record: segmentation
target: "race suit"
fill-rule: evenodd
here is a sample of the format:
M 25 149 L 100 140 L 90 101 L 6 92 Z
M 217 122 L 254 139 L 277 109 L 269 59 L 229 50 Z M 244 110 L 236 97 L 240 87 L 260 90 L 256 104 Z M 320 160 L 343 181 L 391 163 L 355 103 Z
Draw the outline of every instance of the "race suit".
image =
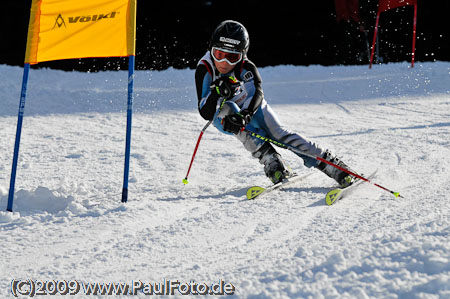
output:
M 253 115 L 251 122 L 246 125 L 246 129 L 279 142 L 290 145 L 309 155 L 322 157 L 325 151 L 315 143 L 296 133 L 288 130 L 283 127 L 278 118 L 265 99 L 262 87 L 262 80 L 257 68 L 254 63 L 245 58 L 235 66 L 233 70 L 226 74 L 220 74 L 213 63 L 209 50 L 198 62 L 195 74 L 195 78 L 198 100 L 198 108 L 201 116 L 206 120 L 212 120 L 215 127 L 220 131 L 227 134 L 233 134 L 223 130 L 221 122 L 222 118 L 218 115 L 223 98 L 217 94 L 215 90 L 211 88 L 211 84 L 221 76 L 233 76 L 240 82 L 240 86 L 239 90 L 233 97 L 228 100 L 236 103 L 241 110 L 248 109 Z M 265 141 L 253 136 L 244 130 L 235 135 L 243 144 L 245 148 L 254 155 L 263 145 Z M 316 159 L 296 153 L 299 156 L 304 160 L 305 167 L 317 167 L 318 163 Z

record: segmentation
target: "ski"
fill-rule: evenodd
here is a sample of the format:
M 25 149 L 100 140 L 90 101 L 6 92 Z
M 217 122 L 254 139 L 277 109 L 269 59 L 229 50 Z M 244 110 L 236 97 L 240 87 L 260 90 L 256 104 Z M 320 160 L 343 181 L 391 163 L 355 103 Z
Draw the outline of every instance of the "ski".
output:
M 326 195 L 325 200 L 327 204 L 327 205 L 331 205 L 338 201 L 354 192 L 356 188 L 362 184 L 365 181 L 360 179 L 356 179 L 354 183 L 351 185 L 345 188 L 336 188 L 329 191 Z M 369 174 L 368 179 L 370 179 L 374 177 L 377 171 L 375 171 L 370 176 Z
M 285 188 L 305 179 L 311 175 L 312 175 L 312 173 L 308 173 L 308 174 L 301 176 L 296 174 L 290 177 L 279 183 L 278 183 L 266 188 L 258 186 L 253 186 L 249 188 L 248 187 L 247 194 L 246 192 L 247 199 L 252 200 L 256 198 L 260 197 L 272 191 L 279 189 Z

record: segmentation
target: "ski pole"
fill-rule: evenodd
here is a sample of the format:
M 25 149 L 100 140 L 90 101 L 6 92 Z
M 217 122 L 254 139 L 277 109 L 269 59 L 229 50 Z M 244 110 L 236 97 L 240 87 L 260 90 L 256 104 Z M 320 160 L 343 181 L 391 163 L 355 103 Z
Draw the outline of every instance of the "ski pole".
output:
M 183 181 L 184 184 L 188 184 L 188 180 L 187 179 L 191 169 L 196 153 L 200 143 L 202 137 L 204 133 L 209 126 L 212 122 L 212 120 L 210 120 L 203 128 L 199 136 L 193 153 L 189 167 L 186 175 Z
M 182 180 L 184 184 L 188 184 L 188 180 L 187 179 L 194 160 L 195 155 L 199 146 L 200 141 L 203 135 L 203 134 L 209 126 L 213 121 L 214 120 L 209 120 L 208 122 L 203 128 L 198 138 L 197 143 L 194 150 L 189 167 L 186 175 L 184 179 Z M 225 103 L 227 99 L 224 98 L 221 103 L 219 108 L 216 114 L 221 110 Z
M 368 179 L 363 177 L 362 176 L 342 167 L 331 162 L 318 156 L 315 156 L 304 152 L 288 144 L 282 143 L 280 142 L 258 134 L 250 130 L 243 129 L 252 136 L 265 141 L 269 142 L 278 146 L 282 148 L 287 149 L 300 154 L 313 158 L 319 161 L 323 162 L 336 168 L 362 180 L 384 190 L 392 194 L 396 197 L 402 197 L 399 192 L 395 192 L 388 189 L 378 184 L 372 182 Z

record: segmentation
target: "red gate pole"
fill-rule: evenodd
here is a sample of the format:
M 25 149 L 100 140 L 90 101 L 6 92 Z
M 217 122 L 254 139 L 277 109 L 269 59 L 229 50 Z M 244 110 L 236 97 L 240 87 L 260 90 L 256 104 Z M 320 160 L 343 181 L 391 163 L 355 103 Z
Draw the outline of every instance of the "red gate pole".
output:
M 414 14 L 413 29 L 413 33 L 412 50 L 412 56 L 411 65 L 412 69 L 414 67 L 415 55 L 415 49 L 416 31 L 417 13 L 417 3 L 415 3 L 414 6 Z
M 380 13 L 379 11 L 377 14 L 376 22 L 374 30 L 374 33 L 372 47 L 370 60 L 369 69 L 373 68 L 372 67 L 372 65 L 374 53 L 376 39 L 378 28 Z

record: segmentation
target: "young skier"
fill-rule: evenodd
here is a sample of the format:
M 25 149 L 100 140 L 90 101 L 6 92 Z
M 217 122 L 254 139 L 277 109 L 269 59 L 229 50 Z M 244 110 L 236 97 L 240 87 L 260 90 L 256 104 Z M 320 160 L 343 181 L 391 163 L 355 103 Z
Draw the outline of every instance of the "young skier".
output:
M 218 25 L 211 37 L 208 50 L 198 63 L 195 74 L 195 78 L 198 100 L 198 108 L 201 116 L 206 120 L 212 120 L 215 127 L 221 132 L 235 135 L 249 152 L 263 164 L 266 176 L 275 184 L 292 175 L 280 155 L 270 143 L 255 137 L 243 130 L 245 128 L 258 134 L 294 147 L 305 153 L 315 157 L 319 156 L 343 168 L 348 169 L 347 165 L 328 151 L 321 148 L 315 143 L 296 133 L 288 130 L 283 127 L 274 112 L 265 100 L 262 85 L 261 77 L 255 64 L 246 58 L 249 47 L 249 36 L 247 30 L 241 23 L 230 20 L 226 20 Z M 305 166 L 317 168 L 338 182 L 341 186 L 345 187 L 353 183 L 354 178 L 346 173 L 330 165 L 305 155 L 296 153 L 303 159 Z

